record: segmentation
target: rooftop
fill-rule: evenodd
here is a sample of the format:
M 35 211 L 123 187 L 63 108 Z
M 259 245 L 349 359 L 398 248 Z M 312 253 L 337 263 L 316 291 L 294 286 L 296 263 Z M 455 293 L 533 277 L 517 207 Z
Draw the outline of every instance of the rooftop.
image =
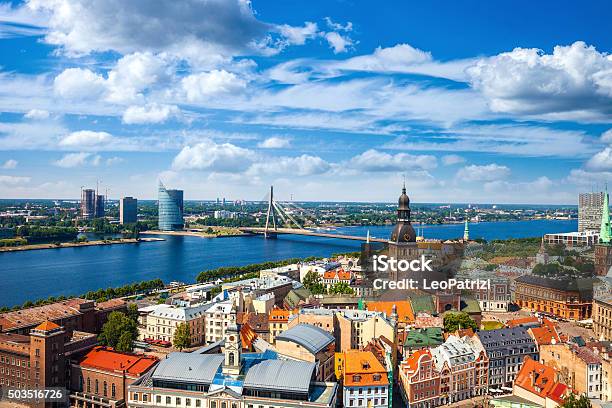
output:
M 345 386 L 364 386 L 387 385 L 389 384 L 386 370 L 372 352 L 368 351 L 352 350 L 345 351 L 344 366 L 344 380 L 343 382 Z
M 316 326 L 308 324 L 299 324 L 285 331 L 276 336 L 276 340 L 295 342 L 306 349 L 313 354 L 315 354 L 322 350 L 333 342 L 334 342 L 334 337 L 328 332 Z
M 151 369 L 159 360 L 155 357 L 118 352 L 110 348 L 100 347 L 96 347 L 86 354 L 80 362 L 80 366 L 98 369 L 108 371 L 124 371 L 129 375 L 139 376 Z
M 38 325 L 46 320 L 55 321 L 82 314 L 81 309 L 89 306 L 94 307 L 94 302 L 89 300 L 77 298 L 67 300 L 46 305 L 33 307 L 14 311 L 7 312 L 0 314 L 0 325 L 3 331 L 13 330 Z
M 247 372 L 244 381 L 243 386 L 247 388 L 267 390 L 276 390 L 280 389 L 300 393 L 308 393 L 312 376 L 315 369 L 315 363 L 302 361 L 286 360 L 264 360 L 253 365 Z
M 405 300 L 406 301 L 374 301 L 366 303 L 366 309 L 370 311 L 376 311 L 385 313 L 387 317 L 391 317 L 393 306 L 397 307 L 396 308 L 396 312 L 398 317 L 398 323 L 410 323 L 414 322 L 415 318 L 411 305 L 409 301 Z
M 554 381 L 557 376 L 556 371 L 552 368 L 527 357 L 515 380 L 515 385 L 543 398 L 550 398 L 559 404 L 562 400 L 564 395 L 568 390 L 568 386 Z
M 442 344 L 444 340 L 442 332 L 442 328 L 436 327 L 430 327 L 428 328 L 419 328 L 408 331 L 404 342 L 404 346 L 412 348 L 419 347 L 434 347 Z
M 201 354 L 178 352 L 172 352 L 165 359 L 161 361 L 153 373 L 152 377 L 153 381 L 159 380 L 176 381 L 184 381 L 192 383 L 211 384 L 224 359 L 223 354 Z

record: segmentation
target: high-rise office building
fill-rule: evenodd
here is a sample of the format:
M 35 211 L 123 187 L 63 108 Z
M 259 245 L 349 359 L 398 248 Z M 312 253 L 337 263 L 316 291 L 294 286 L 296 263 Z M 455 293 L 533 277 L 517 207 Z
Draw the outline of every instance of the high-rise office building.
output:
M 103 195 L 96 194 L 95 205 L 95 211 L 94 218 L 103 218 L 105 215 L 105 196 Z
M 602 211 L 605 192 L 593 192 L 591 193 L 583 193 L 579 194 L 578 221 L 578 231 L 582 232 L 591 230 L 595 231 L 599 231 L 601 223 Z
M 169 231 L 182 229 L 184 226 L 183 213 L 184 209 L 183 204 L 183 190 L 172 190 L 168 189 L 159 181 L 158 200 L 158 213 L 159 217 L 158 224 L 160 230 L 165 231 Z
M 137 199 L 132 197 L 123 197 L 120 201 L 119 218 L 120 216 L 120 224 L 128 224 L 137 222 Z
M 92 219 L 95 217 L 96 209 L 96 193 L 94 189 L 84 189 L 80 192 L 82 193 L 80 207 L 80 214 L 82 219 Z

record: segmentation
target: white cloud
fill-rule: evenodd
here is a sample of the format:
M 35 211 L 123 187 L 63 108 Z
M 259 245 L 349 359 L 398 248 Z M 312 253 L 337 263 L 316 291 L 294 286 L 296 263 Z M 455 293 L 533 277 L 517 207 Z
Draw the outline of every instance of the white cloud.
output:
M 430 155 L 413 155 L 405 153 L 390 154 L 371 149 L 350 159 L 349 164 L 351 168 L 368 172 L 379 172 L 402 171 L 416 169 L 432 169 L 437 167 L 437 161 L 435 157 Z
M 172 167 L 175 170 L 207 170 L 219 172 L 241 172 L 247 169 L 255 159 L 256 155 L 253 151 L 228 143 L 218 144 L 210 140 L 207 140 L 191 146 L 185 146 L 177 155 L 173 160 Z
M 324 19 L 329 29 L 333 30 L 334 31 L 341 31 L 348 32 L 352 31 L 353 27 L 353 25 L 350 21 L 343 25 L 341 23 L 337 23 L 333 21 L 330 17 L 325 17 Z
M 604 143 L 612 144 L 612 129 L 610 129 L 606 131 L 600 136 L 600 141 Z
M 66 154 L 59 159 L 52 163 L 56 166 L 64 168 L 71 168 L 85 165 L 89 163 L 88 159 L 91 157 L 91 153 L 81 152 L 79 153 L 72 153 Z M 99 162 L 99 158 L 94 157 L 92 159 L 93 163 L 92 164 L 96 165 L 96 161 Z
M 305 155 L 294 157 L 275 157 L 270 160 L 263 160 L 252 165 L 248 170 L 249 175 L 260 177 L 266 175 L 285 175 L 290 174 L 294 176 L 308 176 L 322 174 L 327 172 L 331 169 L 331 165 L 320 157 L 303 154 Z
M 108 144 L 112 139 L 112 135 L 106 132 L 100 132 L 85 130 L 73 132 L 66 136 L 58 143 L 62 146 L 77 148 L 97 146 Z
M 162 123 L 173 117 L 176 117 L 180 115 L 180 109 L 175 105 L 162 105 L 155 103 L 143 106 L 129 106 L 124 113 L 122 119 L 125 124 L 138 124 L 153 123 L 155 124 Z
M 573 112 L 609 117 L 612 113 L 612 58 L 581 41 L 578 41 L 569 46 L 555 46 L 552 54 L 545 54 L 542 50 L 517 48 L 510 52 L 503 53 L 493 57 L 481 59 L 473 66 L 467 69 L 471 85 L 488 97 L 492 111 L 516 114 L 555 114 Z
M 312 22 L 305 22 L 303 27 L 297 26 L 291 26 L 286 24 L 276 26 L 277 29 L 284 38 L 280 41 L 284 44 L 289 45 L 303 45 L 307 40 L 312 39 L 319 35 L 319 32 L 317 24 Z
M 123 158 L 114 156 L 106 159 L 106 165 L 108 166 L 112 166 L 123 162 L 124 160 Z
M 11 185 L 11 186 L 23 184 L 29 182 L 31 178 L 30 177 L 20 176 L 14 176 L 0 175 L 0 184 Z
M 49 113 L 47 110 L 37 109 L 31 109 L 23 116 L 28 119 L 39 120 L 43 120 L 49 118 Z
M 114 68 L 108 73 L 107 86 L 109 90 L 108 100 L 118 102 L 129 101 L 133 101 L 142 96 L 141 92 L 159 82 L 169 82 L 173 74 L 174 66 L 167 56 L 163 55 L 155 55 L 149 52 L 138 52 L 125 56 L 118 60 Z
M 65 98 L 72 99 L 99 99 L 106 91 L 106 86 L 104 78 L 88 69 L 78 68 L 68 68 L 58 75 L 54 81 L 54 89 L 57 94 Z
M 8 159 L 1 167 L 1 168 L 6 169 L 14 169 L 17 167 L 18 163 L 19 162 L 13 159 Z
M 48 43 L 62 47 L 69 55 L 87 54 L 93 52 L 116 51 L 123 54 L 127 54 L 140 51 L 165 52 L 183 56 L 195 56 L 200 53 L 202 58 L 221 58 L 239 52 L 245 52 L 253 48 L 252 43 L 264 37 L 270 27 L 256 19 L 248 1 L 239 0 L 214 0 L 204 1 L 196 0 L 148 2 L 128 2 L 121 0 L 29 0 L 30 8 L 48 13 L 48 31 L 45 39 Z
M 278 137 L 271 137 L 264 140 L 258 144 L 258 147 L 268 149 L 273 149 L 288 148 L 290 145 L 290 141 L 288 138 Z
M 442 163 L 446 166 L 457 164 L 463 163 L 467 160 L 463 157 L 458 155 L 452 154 L 448 154 L 450 155 L 444 155 L 442 158 Z
M 612 147 L 606 147 L 601 151 L 597 153 L 587 161 L 586 166 L 589 169 L 598 171 L 605 170 L 612 170 Z
M 223 70 L 211 70 L 213 71 L 194 74 L 190 75 L 182 79 L 182 87 L 189 101 L 202 101 L 214 95 L 225 93 L 229 93 L 246 88 L 246 81 L 240 78 L 236 74 Z
M 345 52 L 352 48 L 353 42 L 349 37 L 343 36 L 336 32 L 329 32 L 325 34 L 325 38 L 329 44 L 329 45 L 333 50 L 334 54 L 337 54 Z
M 457 172 L 457 178 L 461 180 L 470 182 L 473 181 L 485 181 L 489 182 L 507 178 L 511 172 L 509 168 L 505 166 L 493 163 L 486 165 L 470 165 L 464 167 Z

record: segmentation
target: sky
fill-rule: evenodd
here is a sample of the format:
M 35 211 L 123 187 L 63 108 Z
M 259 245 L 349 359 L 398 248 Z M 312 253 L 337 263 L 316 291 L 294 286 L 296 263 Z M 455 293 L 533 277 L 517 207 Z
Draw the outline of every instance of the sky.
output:
M 612 4 L 608 1 L 464 1 L 248 0 L 36 0 L 0 2 L 0 198 L 78 198 L 81 186 L 108 189 L 110 199 L 128 195 L 143 199 L 156 199 L 158 179 L 170 188 L 184 189 L 186 199 L 263 199 L 272 184 L 277 198 L 301 201 L 394 201 L 404 181 L 413 202 L 552 204 L 576 204 L 578 192 L 602 189 L 612 175 L 612 34 L 609 26 Z

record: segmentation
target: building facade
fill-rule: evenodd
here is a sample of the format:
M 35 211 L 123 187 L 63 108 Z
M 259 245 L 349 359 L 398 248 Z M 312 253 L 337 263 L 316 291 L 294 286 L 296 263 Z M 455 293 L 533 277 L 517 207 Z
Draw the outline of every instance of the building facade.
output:
M 593 323 L 593 330 L 597 339 L 605 341 L 612 341 L 612 296 L 608 295 L 609 296 L 594 297 L 593 302 L 593 311 L 592 315 Z
M 578 232 L 590 231 L 598 231 L 600 227 L 602 212 L 602 207 L 604 203 L 605 192 L 592 192 L 590 193 L 579 193 L 578 218 Z
M 202 304 L 185 307 L 162 304 L 139 309 L 139 340 L 143 341 L 150 339 L 173 342 L 175 332 L 178 326 L 182 324 L 188 324 L 191 335 L 191 346 L 204 344 L 205 340 L 206 317 L 205 312 L 211 306 L 208 304 Z
M 373 353 L 369 351 L 349 350 L 343 353 L 338 353 L 337 358 L 337 366 L 339 377 L 342 381 L 343 393 L 343 407 L 359 407 L 386 408 L 390 407 L 389 382 L 386 368 L 378 361 Z
M 332 381 L 334 374 L 335 339 L 330 333 L 316 326 L 305 324 L 300 324 L 285 331 L 276 336 L 275 348 L 278 353 L 289 358 L 317 363 L 316 381 Z
M 71 370 L 70 402 L 72 407 L 87 408 L 117 408 L 124 407 L 127 399 L 127 390 L 129 385 L 138 379 L 156 365 L 158 361 L 156 357 L 117 352 L 112 349 L 103 347 L 95 347 L 81 359 L 72 363 Z
M 525 275 L 515 279 L 515 300 L 517 305 L 522 308 L 545 313 L 569 320 L 583 320 L 590 318 L 592 309 L 593 279 L 581 279 L 551 278 L 533 275 Z
M 184 226 L 184 215 L 183 192 L 182 190 L 175 190 L 167 189 L 160 181 L 158 192 L 158 228 L 163 231 L 181 230 Z
M 517 327 L 483 331 L 478 332 L 477 336 L 489 359 L 489 377 L 488 382 L 490 387 L 500 390 L 504 387 L 511 387 L 526 357 L 538 360 L 538 351 L 535 343 L 525 327 L 517 326 Z
M 120 201 L 119 216 L 120 220 L 120 224 L 129 224 L 137 222 L 137 199 L 132 197 L 123 197 Z

